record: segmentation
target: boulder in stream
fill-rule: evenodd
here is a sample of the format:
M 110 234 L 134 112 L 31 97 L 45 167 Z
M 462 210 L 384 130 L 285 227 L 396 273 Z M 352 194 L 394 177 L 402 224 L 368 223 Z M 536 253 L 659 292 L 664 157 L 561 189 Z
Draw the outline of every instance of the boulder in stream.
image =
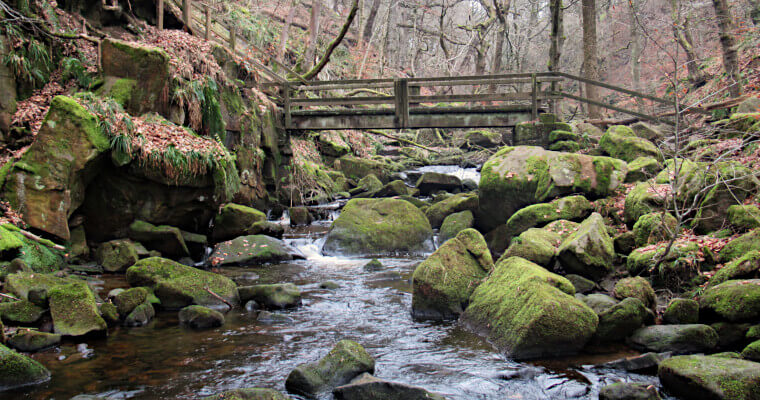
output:
M 106 334 L 107 324 L 104 319 L 100 316 L 94 295 L 86 283 L 81 281 L 55 286 L 49 291 L 49 304 L 55 333 L 67 336 L 81 336 L 93 334 Z
M 305 259 L 304 255 L 281 240 L 269 236 L 261 235 L 251 235 L 249 236 L 242 236 L 235 239 L 220 243 L 216 245 L 209 259 L 211 265 L 220 267 L 237 265 L 241 266 L 260 265 L 270 263 L 278 263 L 298 259 Z
M 258 388 L 245 388 L 243 389 L 235 389 L 203 398 L 203 400 L 288 400 L 290 398 L 277 391 L 272 389 Z
M 288 392 L 300 395 L 310 399 L 314 399 L 331 391 L 337 387 L 349 383 L 352 379 L 365 372 L 374 373 L 375 365 L 375 360 L 362 346 L 355 342 L 348 340 L 342 340 L 325 356 L 317 362 L 299 365 L 288 375 L 285 385 Z
M 6 390 L 31 385 L 39 384 L 48 381 L 51 375 L 49 371 L 40 363 L 24 355 L 18 353 L 0 344 L 0 390 Z
M 563 268 L 567 271 L 598 281 L 612 270 L 612 264 L 615 259 L 614 242 L 608 233 L 602 215 L 594 213 L 583 222 L 578 229 L 562 242 L 557 251 L 557 256 Z
M 426 172 L 418 179 L 415 185 L 419 190 L 421 195 L 428 196 L 439 191 L 445 191 L 450 192 L 461 189 L 462 185 L 461 181 L 458 177 L 441 173 L 433 172 Z
M 435 203 L 428 208 L 425 214 L 433 228 L 439 228 L 447 216 L 455 213 L 469 210 L 474 213 L 478 209 L 479 201 L 478 195 L 473 193 L 461 193 Z
M 644 327 L 633 332 L 629 339 L 629 344 L 638 349 L 645 351 L 683 353 L 704 352 L 712 350 L 717 346 L 719 337 L 715 330 L 708 325 L 698 324 L 687 324 L 683 325 L 657 325 Z
M 399 399 L 408 400 L 446 400 L 442 396 L 429 392 L 424 389 L 400 383 L 389 381 L 375 377 L 368 373 L 363 373 L 347 384 L 336 388 L 333 392 L 336 400 L 395 400 Z
M 214 219 L 214 225 L 211 237 L 215 242 L 233 239 L 240 236 L 259 233 L 257 232 L 252 232 L 253 225 L 259 222 L 266 221 L 266 215 L 262 212 L 253 208 L 233 203 L 229 203 L 222 207 Z
M 95 252 L 95 261 L 107 272 L 123 272 L 139 260 L 138 252 L 135 243 L 130 240 L 113 240 L 99 245 Z
M 183 237 L 181 230 L 175 227 L 164 225 L 156 226 L 147 222 L 138 220 L 133 222 L 129 227 L 129 237 L 134 240 L 139 242 L 149 249 L 156 250 L 167 256 L 179 258 L 185 257 L 189 257 L 190 253 Z
M 737 399 L 752 400 L 760 398 L 760 363 L 730 358 L 698 355 L 691 355 L 687 356 L 677 356 L 663 361 L 659 366 L 658 375 L 663 386 L 667 392 L 684 399 L 718 399 L 733 400 Z
M 217 311 L 201 306 L 193 305 L 181 309 L 179 313 L 179 319 L 180 323 L 193 329 L 206 329 L 223 326 L 224 322 L 224 315 Z
M 699 301 L 700 307 L 700 312 L 707 316 L 711 316 L 716 315 L 722 318 L 733 322 L 750 321 L 756 321 L 760 315 L 760 279 L 750 279 L 746 280 L 729 280 L 709 288 L 704 292 Z
M 660 400 L 661 398 L 655 386 L 647 383 L 640 383 L 620 382 L 602 387 L 599 393 L 599 400 Z
M 291 283 L 283 284 L 263 284 L 250 286 L 246 286 L 238 288 L 241 302 L 244 304 L 252 300 L 256 302 L 261 307 L 267 309 L 281 309 L 297 307 L 301 304 L 301 293 L 297 286 Z
M 59 344 L 61 340 L 61 335 L 29 329 L 19 329 L 16 334 L 9 338 L 8 342 L 8 346 L 23 352 L 36 352 Z

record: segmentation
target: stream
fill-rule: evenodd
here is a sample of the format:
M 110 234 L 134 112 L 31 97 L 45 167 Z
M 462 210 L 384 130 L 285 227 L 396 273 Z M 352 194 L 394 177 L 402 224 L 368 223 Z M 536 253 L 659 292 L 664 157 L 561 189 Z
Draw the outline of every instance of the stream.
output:
M 205 331 L 194 331 L 180 327 L 176 311 L 161 311 L 149 325 L 138 328 L 119 327 L 110 330 L 108 338 L 83 342 L 69 341 L 56 348 L 32 355 L 52 371 L 52 380 L 39 386 L 0 393 L 0 399 L 69 399 L 79 394 L 94 395 L 77 399 L 192 399 L 235 388 L 266 387 L 284 391 L 285 378 L 298 364 L 315 361 L 324 355 L 341 339 L 352 339 L 363 345 L 376 359 L 376 376 L 425 388 L 451 399 L 595 399 L 601 386 L 619 381 L 639 381 L 659 385 L 657 378 L 607 369 L 591 368 L 595 364 L 639 354 L 622 346 L 604 355 L 587 355 L 555 360 L 515 362 L 498 353 L 487 342 L 454 323 L 415 322 L 410 316 L 412 293 L 410 279 L 415 268 L 425 257 L 380 258 L 386 269 L 379 271 L 365 271 L 363 267 L 370 259 L 321 256 L 320 250 L 331 221 L 339 211 L 330 211 L 327 218 L 308 227 L 286 229 L 285 241 L 306 255 L 308 259 L 282 264 L 243 268 L 226 268 L 220 271 L 240 284 L 292 282 L 302 288 L 303 305 L 295 309 L 273 313 L 257 319 L 257 313 L 238 308 L 228 313 L 223 327 Z M 100 296 L 104 298 L 111 288 L 127 286 L 123 275 L 94 276 Z M 329 280 L 341 285 L 337 290 L 320 289 L 320 283 Z

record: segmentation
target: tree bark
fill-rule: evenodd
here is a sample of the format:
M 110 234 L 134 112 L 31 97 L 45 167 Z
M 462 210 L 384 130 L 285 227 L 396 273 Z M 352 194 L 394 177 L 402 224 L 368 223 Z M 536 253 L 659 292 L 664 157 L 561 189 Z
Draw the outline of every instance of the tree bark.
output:
M 363 33 L 363 39 L 365 42 L 369 42 L 373 32 L 375 22 L 381 2 L 381 0 L 374 0 L 371 7 Z
M 688 78 L 691 85 L 697 87 L 703 85 L 706 81 L 705 73 L 699 68 L 697 55 L 693 45 L 693 40 L 691 34 L 690 21 L 688 16 L 682 20 L 680 9 L 680 0 L 671 0 L 672 16 L 672 22 L 674 35 L 679 45 L 684 51 L 686 58 L 686 65 L 689 76 Z
M 352 24 L 357 14 L 359 0 L 354 0 L 350 11 L 345 22 L 338 35 L 329 45 L 324 55 L 320 60 L 318 64 L 303 76 L 304 79 L 309 80 L 315 78 L 323 69 L 327 64 L 333 52 L 342 41 Z
M 313 64 L 315 60 L 316 51 L 319 33 L 320 25 L 321 4 L 323 0 L 313 0 L 312 3 L 311 14 L 309 28 L 309 36 L 306 51 L 304 55 L 305 64 L 306 68 L 310 68 Z
M 564 41 L 563 22 L 562 0 L 550 0 L 551 27 L 550 38 L 550 47 L 548 67 L 549 72 L 559 71 L 559 67 L 562 47 Z
M 295 16 L 296 10 L 298 6 L 298 0 L 292 0 L 291 7 L 286 18 L 286 21 L 281 33 L 280 42 L 277 53 L 277 60 L 283 61 L 289 37 L 289 32 Z
M 734 27 L 731 18 L 730 8 L 726 0 L 713 0 L 713 2 L 720 34 L 720 40 L 722 51 L 724 68 L 729 80 L 729 92 L 732 97 L 737 97 L 741 96 L 742 90 L 740 79 L 738 61 L 738 53 L 736 39 L 733 34 Z
M 585 78 L 597 81 L 599 80 L 598 54 L 597 34 L 596 29 L 596 0 L 582 0 L 583 49 L 584 58 L 583 63 L 583 70 Z M 591 84 L 585 84 L 586 97 L 591 100 L 599 101 L 599 88 Z M 588 105 L 588 114 L 589 118 L 597 118 L 601 117 L 601 110 L 598 106 Z
M 641 39 L 639 29 L 639 22 L 637 16 L 639 12 L 639 0 L 630 0 L 629 6 L 630 16 L 630 31 L 631 53 L 631 67 L 633 90 L 637 91 L 641 91 Z

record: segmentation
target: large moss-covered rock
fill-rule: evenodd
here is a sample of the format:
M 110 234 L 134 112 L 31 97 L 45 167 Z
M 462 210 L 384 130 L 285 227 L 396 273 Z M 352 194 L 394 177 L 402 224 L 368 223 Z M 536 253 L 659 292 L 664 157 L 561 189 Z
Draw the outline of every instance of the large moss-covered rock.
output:
M 349 191 L 350 194 L 354 196 L 369 197 L 373 197 L 376 193 L 382 189 L 383 185 L 382 181 L 373 174 L 369 174 L 358 181 L 357 186 Z
M 627 168 L 624 162 L 609 158 L 548 151 L 539 147 L 504 147 L 489 159 L 482 168 L 479 187 L 480 205 L 477 217 L 479 226 L 485 231 L 489 231 L 504 223 L 517 211 L 529 205 L 545 202 L 560 196 L 578 193 L 594 198 L 607 196 L 624 181 Z
M 374 373 L 375 361 L 371 355 L 358 343 L 348 340 L 342 340 L 325 356 L 317 362 L 300 365 L 290 372 L 285 383 L 285 387 L 289 392 L 309 398 L 317 398 L 320 394 L 325 395 L 338 386 L 347 384 L 354 378 L 362 373 Z
M 243 389 L 236 389 L 217 394 L 212 396 L 204 397 L 203 400 L 287 400 L 290 398 L 275 390 L 262 388 L 247 388 Z
M 667 251 L 668 243 L 662 243 L 637 249 L 631 252 L 627 260 L 627 269 L 631 275 L 650 274 L 655 282 L 667 286 L 674 286 L 689 280 L 697 273 L 696 267 L 700 248 L 694 241 L 678 241 Z M 658 270 L 655 270 L 656 264 L 664 256 Z
M 645 327 L 637 330 L 629 337 L 629 344 L 644 351 L 684 353 L 703 352 L 709 351 L 715 348 L 718 343 L 718 335 L 714 329 L 707 325 L 697 324 L 688 324 L 684 325 L 657 325 Z
M 0 318 L 9 323 L 13 323 L 23 325 L 28 325 L 33 324 L 40 320 L 45 311 L 42 307 L 38 306 L 27 300 L 23 300 L 19 301 L 12 301 L 0 302 Z
M 731 241 L 726 245 L 723 248 L 720 252 L 721 261 L 728 262 L 740 258 L 754 251 L 760 251 L 760 229 L 755 229 Z
M 641 216 L 638 221 L 634 224 L 633 229 L 635 244 L 638 248 L 651 244 L 657 243 L 671 239 L 678 231 L 677 227 L 678 223 L 675 217 L 668 213 L 656 212 Z
M 474 223 L 474 215 L 469 209 L 464 211 L 448 215 L 444 220 L 439 231 L 439 242 L 442 243 L 456 236 L 459 232 L 473 227 Z
M 474 130 L 466 133 L 465 136 L 465 143 L 461 146 L 464 148 L 476 149 L 480 147 L 487 148 L 497 147 L 502 141 L 502 137 L 501 133 L 488 130 Z
M 352 380 L 349 384 L 340 386 L 333 391 L 336 400 L 363 400 L 367 399 L 378 400 L 391 400 L 395 399 L 414 400 L 446 400 L 441 396 L 427 391 L 421 388 L 395 382 L 384 380 L 373 376 L 367 373 L 363 373 Z
M 4 288 L 23 300 L 27 300 L 41 307 L 48 307 L 49 292 L 56 286 L 70 283 L 78 281 L 66 278 L 61 278 L 48 274 L 40 274 L 29 272 L 18 272 L 7 276 L 5 281 Z
M 430 251 L 431 247 L 432 230 L 426 217 L 420 210 L 407 201 L 394 199 L 352 199 L 346 205 L 338 218 L 334 221 L 328 234 L 322 252 L 329 255 L 342 254 L 387 254 Z
M 165 225 L 156 226 L 144 221 L 134 221 L 129 227 L 129 237 L 134 240 L 139 242 L 149 249 L 155 250 L 159 251 L 163 255 L 179 258 L 185 257 L 189 257 L 190 253 L 180 229 Z
M 738 399 L 749 400 L 758 399 L 760 387 L 760 364 L 750 361 L 719 357 L 696 355 L 676 356 L 663 361 L 659 366 L 658 375 L 663 386 L 669 393 L 684 399 Z
M 644 383 L 640 383 L 618 382 L 602 387 L 599 393 L 599 400 L 660 400 L 661 398 L 657 392 L 657 388 L 650 384 Z
M 493 261 L 484 239 L 480 233 L 473 229 L 468 229 L 461 232 L 454 238 L 446 242 L 435 252 L 417 267 L 412 277 L 413 285 L 412 313 L 416 318 L 429 319 L 446 319 L 458 317 L 467 306 L 470 296 L 477 286 L 493 268 Z
M 753 361 L 760 361 L 760 339 L 751 343 L 744 348 L 741 354 L 742 358 Z
M 163 307 L 174 309 L 182 308 L 189 305 L 218 306 L 224 304 L 218 298 L 209 292 L 210 291 L 232 304 L 238 302 L 238 295 L 235 283 L 225 276 L 183 265 L 167 259 L 156 257 L 152 257 L 139 261 L 127 270 L 127 280 L 131 286 L 143 286 L 151 288 L 160 300 Z
M 425 212 L 425 214 L 433 228 L 441 227 L 442 223 L 447 216 L 457 212 L 468 211 L 468 210 L 474 212 L 478 209 L 479 201 L 478 195 L 473 193 L 461 193 L 435 203 L 428 208 Z
M 584 197 L 577 195 L 562 198 L 546 203 L 531 205 L 521 209 L 514 214 L 507 220 L 506 227 L 508 236 L 516 236 L 532 227 L 541 227 L 551 222 L 558 220 L 567 220 L 576 221 L 585 219 L 593 210 L 593 204 Z
M 30 239 L 23 235 L 18 227 L 10 224 L 0 225 L 0 262 L 5 261 L 12 261 L 20 262 L 24 265 L 24 269 L 30 268 L 32 271 L 40 273 L 52 273 L 66 267 L 66 260 L 64 252 L 56 249 L 54 243 L 47 239 L 37 240 Z M 15 272 L 12 268 L 9 272 Z M 72 258 L 72 253 L 68 255 Z
M 157 48 L 148 47 L 111 39 L 103 41 L 102 48 L 102 68 L 104 76 L 134 80 L 139 83 L 124 93 L 119 93 L 119 97 L 124 101 L 127 110 L 134 115 L 141 115 L 147 112 L 155 112 L 167 114 L 168 102 L 164 94 L 170 81 L 169 72 L 170 57 L 164 52 Z
M 656 146 L 648 140 L 637 136 L 631 128 L 625 126 L 618 125 L 610 127 L 600 140 L 599 147 L 607 154 L 630 163 L 640 157 L 647 157 L 656 158 L 660 157 L 660 153 Z
M 571 234 L 559 247 L 557 252 L 559 261 L 566 271 L 587 277 L 596 280 L 600 279 L 611 271 L 613 262 L 615 258 L 614 243 L 607 230 L 602 216 L 595 212 L 581 224 L 577 231 Z
M 582 302 L 574 297 L 574 288 L 568 280 L 526 260 L 516 257 L 512 257 L 499 261 L 488 279 L 473 292 L 469 305 L 462 317 L 465 324 L 485 336 L 508 356 L 517 359 L 524 359 L 544 357 L 554 357 L 574 353 L 582 349 L 596 331 L 598 320 L 597 314 Z
M 266 221 L 266 215 L 262 212 L 253 208 L 237 204 L 231 203 L 222 207 L 214 219 L 214 225 L 212 233 L 212 240 L 216 242 L 233 239 L 240 236 L 255 234 L 260 232 L 252 232 L 254 224 L 259 222 Z
M 155 310 L 151 303 L 146 302 L 141 304 L 136 307 L 128 314 L 124 320 L 124 325 L 128 327 L 139 327 L 147 325 L 155 316 Z
M 753 321 L 760 317 L 760 279 L 752 279 L 748 280 L 729 280 L 707 289 L 699 299 L 700 311 L 703 315 L 708 316 L 716 315 L 722 318 L 733 322 L 746 321 Z
M 95 261 L 102 266 L 105 271 L 110 272 L 124 272 L 129 267 L 133 265 L 137 262 L 139 258 L 137 248 L 134 242 L 127 240 L 114 240 L 100 244 L 95 253 Z
M 671 300 L 667 307 L 663 316 L 663 322 L 666 324 L 694 324 L 698 322 L 699 318 L 699 305 L 697 301 L 689 299 L 676 298 Z
M 667 197 L 671 191 L 670 186 L 665 184 L 655 184 L 647 182 L 643 182 L 636 185 L 626 196 L 624 206 L 624 221 L 630 226 L 637 222 L 642 216 L 660 210 L 664 207 Z
M 658 143 L 660 141 L 665 138 L 664 132 L 660 129 L 646 122 L 640 122 L 633 123 L 630 128 L 636 136 L 646 139 L 654 143 Z
M 8 346 L 20 351 L 27 352 L 36 352 L 59 344 L 61 340 L 61 335 L 29 329 L 21 329 L 8 340 Z
M 43 365 L 32 359 L 24 355 L 18 353 L 0 344 L 0 390 L 6 390 L 19 387 L 43 383 L 50 379 L 50 373 Z
M 100 131 L 96 117 L 88 112 L 72 98 L 57 95 L 51 102 L 50 108 L 32 145 L 13 166 L 8 173 L 0 196 L 10 202 L 11 206 L 22 214 L 26 223 L 32 227 L 66 240 L 70 238 L 68 221 L 72 214 L 83 202 L 86 188 L 99 168 L 104 154 L 110 147 L 109 139 Z
M 239 287 L 240 301 L 244 304 L 251 300 L 255 301 L 258 305 L 266 309 L 283 309 L 296 307 L 301 304 L 301 293 L 297 286 L 291 283 L 283 284 L 264 284 Z
M 615 297 L 619 299 L 623 299 L 631 297 L 639 299 L 647 308 L 653 308 L 656 304 L 656 300 L 655 293 L 649 281 L 641 277 L 633 277 L 629 278 L 623 278 L 616 283 L 613 292 Z
M 104 334 L 107 328 L 107 322 L 100 316 L 94 295 L 85 282 L 73 282 L 63 285 L 59 285 L 52 288 L 49 293 L 50 315 L 51 313 L 55 333 L 67 336 L 82 336 L 90 334 Z
M 456 176 L 433 172 L 426 172 L 418 179 L 415 186 L 419 190 L 421 195 L 427 196 L 439 191 L 453 191 L 461 189 L 462 185 L 461 180 Z
M 599 324 L 594 339 L 600 342 L 612 342 L 621 340 L 625 338 L 643 325 L 647 317 L 647 312 L 646 308 L 642 302 L 635 298 L 627 298 L 599 314 Z
M 288 245 L 281 240 L 271 237 L 263 235 L 252 235 L 239 237 L 235 239 L 217 244 L 214 249 L 209 259 L 210 263 L 214 266 L 251 265 L 259 265 L 269 263 L 275 263 L 297 259 L 304 259 L 305 257 L 297 250 Z
M 355 181 L 358 181 L 366 176 L 371 174 L 374 175 L 383 182 L 387 182 L 391 172 L 393 172 L 393 167 L 385 163 L 380 161 L 355 157 L 346 155 L 336 160 L 334 164 L 335 168 L 343 173 L 346 177 Z
M 655 176 L 662 168 L 660 162 L 653 158 L 649 157 L 639 157 L 628 164 L 628 173 L 626 177 L 626 183 L 641 182 L 646 181 Z
M 714 286 L 729 280 L 744 279 L 756 279 L 760 278 L 760 251 L 755 250 L 747 253 L 725 265 L 717 271 L 707 284 L 710 286 Z
M 180 323 L 193 329 L 207 329 L 222 326 L 224 323 L 224 315 L 218 311 L 210 309 L 206 307 L 195 305 L 182 308 L 179 313 L 179 319 Z
M 501 257 L 505 259 L 511 257 L 520 257 L 545 267 L 549 267 L 557 253 L 557 249 L 562 241 L 562 237 L 555 233 L 545 229 L 531 228 L 512 239 L 510 245 Z
M 754 205 L 733 205 L 728 208 L 728 222 L 734 227 L 739 230 L 751 230 L 760 227 L 760 208 Z

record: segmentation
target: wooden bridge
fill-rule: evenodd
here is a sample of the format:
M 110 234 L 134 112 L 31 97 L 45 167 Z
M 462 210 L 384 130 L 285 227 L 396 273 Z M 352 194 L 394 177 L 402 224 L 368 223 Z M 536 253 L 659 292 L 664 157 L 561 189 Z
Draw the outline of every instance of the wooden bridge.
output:
M 266 81 L 255 83 L 282 108 L 281 128 L 293 130 L 399 129 L 442 128 L 476 128 L 513 127 L 522 122 L 536 120 L 539 114 L 558 110 L 560 102 L 570 102 L 578 107 L 582 103 L 603 108 L 632 116 L 637 119 L 673 125 L 674 101 L 560 72 L 548 72 L 477 76 L 321 81 L 308 81 L 240 36 L 237 29 L 212 13 L 212 5 L 196 0 L 157 0 L 159 29 L 163 29 L 163 11 L 168 10 L 184 23 L 187 30 L 194 34 L 219 43 L 260 71 Z M 586 85 L 596 85 L 603 93 L 601 100 L 585 98 L 580 90 Z M 284 79 L 279 73 L 285 73 L 294 80 Z M 700 109 L 692 109 L 691 112 L 709 113 Z

